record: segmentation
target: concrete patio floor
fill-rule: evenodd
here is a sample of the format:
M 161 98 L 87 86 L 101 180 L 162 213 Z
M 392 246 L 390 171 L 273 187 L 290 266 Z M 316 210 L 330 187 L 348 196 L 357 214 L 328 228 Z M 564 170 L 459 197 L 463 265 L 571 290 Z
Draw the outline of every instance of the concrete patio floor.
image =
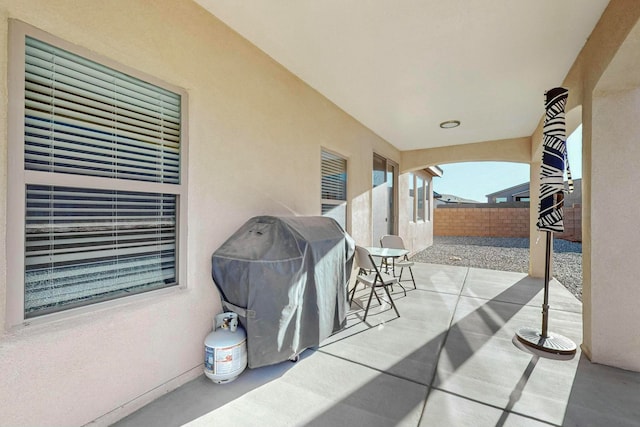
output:
M 246 371 L 232 383 L 218 386 L 203 376 L 154 401 L 116 424 L 121 427 L 128 426 L 368 426 L 636 426 L 640 425 L 640 374 L 590 363 L 580 351 L 572 358 L 554 356 L 525 350 L 514 338 L 515 331 L 524 326 L 540 327 L 543 281 L 518 273 L 441 265 L 416 263 L 414 269 L 418 290 L 406 281 L 407 297 L 397 286 L 393 297 L 402 316 L 398 319 L 388 305 L 372 308 L 365 324 L 361 320 L 363 311 L 354 304 L 349 314 L 347 327 L 324 342 L 318 348 L 305 351 L 297 363 L 288 362 Z M 580 345 L 582 329 L 581 303 L 554 279 L 550 288 L 550 331 L 562 334 Z M 355 295 L 365 301 L 368 291 L 362 290 Z

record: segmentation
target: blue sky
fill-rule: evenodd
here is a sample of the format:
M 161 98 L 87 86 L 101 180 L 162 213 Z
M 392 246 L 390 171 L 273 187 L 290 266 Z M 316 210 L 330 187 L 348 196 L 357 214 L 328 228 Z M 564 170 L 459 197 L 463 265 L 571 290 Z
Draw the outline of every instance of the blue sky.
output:
M 452 194 L 456 196 L 481 202 L 486 202 L 486 195 L 497 191 L 529 181 L 529 166 L 525 164 L 501 162 L 469 162 L 463 163 L 440 165 L 445 174 L 440 178 L 434 178 L 433 185 L 435 191 L 442 194 Z M 567 139 L 567 149 L 573 179 L 582 178 L 582 129 L 580 125 Z

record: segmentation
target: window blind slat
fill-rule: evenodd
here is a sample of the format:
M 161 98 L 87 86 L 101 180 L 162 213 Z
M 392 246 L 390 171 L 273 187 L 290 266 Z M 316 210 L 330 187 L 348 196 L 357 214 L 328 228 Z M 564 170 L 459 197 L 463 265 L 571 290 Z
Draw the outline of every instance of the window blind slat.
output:
M 179 173 L 179 165 L 164 165 L 164 169 L 159 171 L 153 163 L 131 160 L 127 158 L 110 158 L 105 156 L 93 155 L 80 156 L 74 151 L 58 150 L 59 156 L 53 163 L 54 165 L 61 164 L 87 168 L 102 168 L 113 171 L 114 177 L 117 177 L 118 173 L 123 172 L 140 173 L 144 172 L 151 174 L 159 175 L 158 180 L 163 176 L 177 176 Z M 49 149 L 37 149 L 40 147 L 35 147 L 25 154 L 25 158 L 34 163 L 47 164 L 51 164 L 51 158 L 54 153 Z
M 25 45 L 28 52 L 36 52 L 35 56 L 39 56 L 48 59 L 51 54 L 61 58 L 65 58 L 80 65 L 86 66 L 88 73 L 99 73 L 101 70 L 105 75 L 109 76 L 114 72 L 118 74 L 122 79 L 128 81 L 144 90 L 146 89 L 153 93 L 157 92 L 171 95 L 172 92 L 159 87 L 153 84 L 145 82 L 118 71 L 94 61 L 57 47 L 29 36 L 27 36 Z
M 32 279 L 40 276 L 39 280 L 33 280 L 30 288 L 34 289 L 46 286 L 47 280 L 54 280 L 62 286 L 69 284 L 73 285 L 92 281 L 96 274 L 113 274 L 119 270 L 128 270 L 135 269 L 139 271 L 153 269 L 159 264 L 168 265 L 167 271 L 173 271 L 172 268 L 176 260 L 172 253 L 167 253 L 159 256 L 145 257 L 139 257 L 128 259 L 122 259 L 117 263 L 109 261 L 103 262 L 96 262 L 84 269 L 64 267 L 49 269 L 34 269 L 31 273 Z
M 179 138 L 179 129 L 176 127 L 170 127 L 161 122 L 159 123 L 150 123 L 143 115 L 133 114 L 129 111 L 118 108 L 111 103 L 101 103 L 90 99 L 70 96 L 64 96 L 63 92 L 57 91 L 52 95 L 47 95 L 32 91 L 27 90 L 26 95 L 27 105 L 36 109 L 39 107 L 53 113 L 50 105 L 53 101 L 60 112 L 81 111 L 87 116 L 96 118 L 97 120 L 102 119 L 100 123 L 112 123 L 114 127 L 135 131 L 155 137 L 158 133 L 168 135 L 172 135 Z
M 156 174 L 148 175 L 141 173 L 132 174 L 126 173 L 120 173 L 114 174 L 112 170 L 105 171 L 94 168 L 91 168 L 91 173 L 84 173 L 85 171 L 72 166 L 64 165 L 56 165 L 55 172 L 60 173 L 83 175 L 89 175 L 99 177 L 124 179 L 153 182 L 178 183 L 178 178 L 172 180 L 170 176 L 163 180 L 159 180 Z M 35 164 L 35 165 L 29 168 L 30 170 L 45 171 L 50 171 L 50 167 Z
M 110 158 L 105 156 L 91 155 L 79 156 L 73 151 L 69 152 L 66 150 L 55 150 L 59 158 L 53 162 L 53 166 L 62 165 L 91 170 L 95 168 L 102 168 L 112 172 L 113 177 L 119 177 L 120 174 L 129 172 L 133 175 L 144 173 L 158 177 L 158 180 L 164 181 L 168 178 L 172 177 L 176 178 L 179 174 L 179 169 L 178 165 L 164 165 L 164 169 L 160 171 L 152 164 L 145 162 L 141 162 L 127 161 L 127 158 Z M 51 158 L 54 154 L 53 150 L 49 149 L 45 149 L 37 150 L 38 146 L 25 154 L 25 159 L 31 163 L 52 166 Z M 86 174 L 94 175 L 90 172 Z M 38 167 L 33 166 L 34 169 Z
M 158 153 L 138 153 L 123 151 L 118 152 L 116 157 L 113 152 L 107 148 L 103 148 L 99 145 L 88 146 L 80 144 L 80 137 L 77 142 L 72 139 L 65 138 L 65 140 L 59 139 L 56 143 L 56 149 L 67 151 L 69 153 L 81 153 L 84 155 L 89 155 L 96 159 L 115 158 L 121 161 L 126 161 L 132 164 L 138 164 L 141 166 L 153 166 L 157 161 Z M 46 135 L 38 135 L 32 134 L 26 136 L 25 140 L 28 144 L 28 149 L 33 152 L 44 153 L 50 155 L 54 155 L 54 150 L 48 146 L 48 139 Z M 169 153 L 163 153 L 163 159 L 167 167 L 179 167 L 179 157 Z
M 148 148 L 153 147 L 156 151 L 161 150 L 172 149 L 176 153 L 179 148 L 179 140 L 170 135 L 163 136 L 164 139 L 154 138 L 148 136 L 131 133 L 124 130 L 119 131 L 116 136 L 113 127 L 95 124 L 91 127 L 86 126 L 90 123 L 80 120 L 76 120 L 71 117 L 56 117 L 54 122 L 52 113 L 36 110 L 26 110 L 27 115 L 25 125 L 32 127 L 58 131 L 73 134 L 82 135 L 100 140 L 107 141 L 114 143 L 116 138 L 118 144 L 125 144 L 131 147 L 135 147 L 140 146 Z
M 165 146 L 176 150 L 179 146 L 174 137 L 168 136 L 164 139 L 157 138 L 153 138 L 149 136 L 137 134 L 123 130 L 118 130 L 117 135 L 112 127 L 104 126 L 94 123 L 92 124 L 82 120 L 77 120 L 69 116 L 55 117 L 56 121 L 52 121 L 53 116 L 49 113 L 31 109 L 27 109 L 26 112 L 28 116 L 25 123 L 27 133 L 31 126 L 37 128 L 66 131 L 72 133 L 84 134 L 90 137 L 111 142 L 112 146 L 120 143 L 124 143 L 131 147 L 135 147 L 139 145 L 146 147 L 155 146 L 157 151 L 164 150 Z M 90 129 L 86 126 L 92 125 Z
M 44 132 L 52 139 L 59 134 L 61 139 L 65 139 L 84 138 L 85 142 L 109 147 L 113 150 L 114 138 L 113 129 L 92 129 L 83 127 L 83 122 L 73 120 L 69 118 L 63 118 L 52 122 L 50 113 L 44 113 L 40 111 L 27 111 L 28 115 L 25 118 L 25 125 L 27 133 Z M 180 146 L 178 141 L 173 141 L 169 139 L 155 139 L 145 140 L 130 138 L 123 134 L 118 134 L 116 140 L 119 150 L 140 150 L 157 153 L 170 153 L 179 155 L 180 151 Z
M 26 92 L 26 98 L 37 98 L 37 96 L 45 96 L 57 100 L 68 100 L 77 99 L 81 101 L 76 105 L 91 105 L 117 112 L 124 117 L 131 116 L 148 123 L 165 126 L 176 132 L 180 127 L 180 117 L 174 112 L 163 109 L 155 105 L 147 105 L 138 101 L 134 104 L 132 100 L 125 98 L 105 89 L 98 89 L 75 82 L 77 86 L 70 86 L 73 80 L 58 76 L 52 76 L 56 81 L 47 81 L 45 77 L 35 74 L 29 74 L 25 82 Z
M 152 103 L 160 99 L 165 99 L 168 106 L 179 112 L 180 104 L 177 97 L 171 92 L 150 84 L 145 83 L 137 79 L 120 72 L 81 57 L 74 54 L 28 37 L 26 41 L 26 63 L 31 64 L 38 64 L 41 68 L 53 70 L 58 74 L 66 75 L 80 81 L 86 81 L 96 86 L 110 88 L 117 82 L 119 90 L 128 95 Z M 50 64 L 55 65 L 54 69 Z
M 40 252 L 35 251 L 26 258 L 26 263 L 27 267 L 45 265 L 51 265 L 71 263 L 77 263 L 95 258 L 113 258 L 134 255 L 146 255 L 149 251 L 170 250 L 174 250 L 176 246 L 172 243 L 168 244 L 142 245 L 130 245 L 119 243 L 117 249 L 110 248 L 102 249 L 98 246 L 88 247 L 82 247 L 84 253 L 80 254 L 75 250 L 64 250 Z
M 100 88 L 87 83 L 62 76 L 56 76 L 55 84 L 52 80 L 53 73 L 50 70 L 27 64 L 26 63 L 27 79 L 25 83 L 25 88 L 29 91 L 37 92 L 47 94 L 61 93 L 62 97 L 74 95 L 81 98 L 93 99 L 99 102 L 104 103 L 111 99 L 111 104 L 118 108 L 135 113 L 147 118 L 149 122 L 168 122 L 172 127 L 177 128 L 180 126 L 180 116 L 178 111 L 174 111 L 170 109 L 164 109 L 158 112 L 155 105 L 122 96 L 115 97 L 113 90 Z
M 27 98 L 25 105 L 27 112 L 35 116 L 46 119 L 52 115 L 62 122 L 72 123 L 76 123 L 81 126 L 101 130 L 108 135 L 116 134 L 126 136 L 133 139 L 139 139 L 148 142 L 177 141 L 179 138 L 176 132 L 163 132 L 162 128 L 157 133 L 137 126 L 132 126 L 122 121 L 114 120 L 111 118 L 106 119 L 97 115 L 90 114 L 93 110 L 83 107 L 82 112 L 64 108 L 62 103 L 54 105 Z M 39 112 L 46 114 L 37 114 Z
M 99 245 L 112 245 L 116 243 L 113 235 L 104 236 L 100 237 L 93 234 L 86 237 L 67 238 L 61 241 L 55 238 L 59 236 L 35 240 L 30 240 L 25 243 L 30 254 L 34 253 L 38 250 L 42 251 L 46 248 L 51 248 L 55 246 L 61 246 L 68 247 L 72 245 L 78 246 L 85 246 L 92 243 Z M 159 239 L 166 241 L 171 241 L 175 239 L 175 235 L 172 231 L 155 237 L 151 236 L 146 236 L 138 234 L 127 235 L 119 234 L 117 238 L 117 243 L 149 241 L 155 242 Z

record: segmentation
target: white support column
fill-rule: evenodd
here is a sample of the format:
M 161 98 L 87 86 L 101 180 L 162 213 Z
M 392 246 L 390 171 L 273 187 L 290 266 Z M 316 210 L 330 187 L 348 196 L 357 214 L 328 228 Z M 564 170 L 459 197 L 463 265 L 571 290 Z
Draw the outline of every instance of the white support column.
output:
M 588 317 L 585 322 L 585 339 L 583 346 L 594 362 L 636 371 L 640 371 L 640 335 L 636 330 L 640 322 L 640 311 L 637 306 L 640 301 L 640 229 L 639 224 L 640 200 L 637 196 L 640 179 L 640 146 L 638 138 L 640 134 L 640 122 L 637 115 L 640 110 L 640 89 L 594 94 L 593 103 L 591 141 L 586 146 L 585 154 L 591 163 L 589 194 L 584 209 L 590 212 L 590 220 L 584 239 L 590 239 L 590 251 L 585 253 L 585 300 L 584 315 Z

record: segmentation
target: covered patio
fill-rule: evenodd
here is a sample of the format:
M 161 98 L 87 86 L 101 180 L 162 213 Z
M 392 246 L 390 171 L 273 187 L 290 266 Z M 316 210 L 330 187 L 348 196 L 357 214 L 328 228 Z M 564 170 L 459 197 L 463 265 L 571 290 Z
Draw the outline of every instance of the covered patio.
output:
M 0 0 L 0 126 L 0 303 L 0 424 L 15 426 L 67 426 L 219 424 L 232 425 L 639 425 L 640 337 L 632 328 L 640 323 L 638 197 L 640 120 L 640 2 L 632 0 L 518 2 L 497 0 L 489 4 L 464 1 L 363 2 L 164 0 Z M 400 319 L 391 310 L 370 314 L 365 325 L 356 306 L 350 314 L 348 328 L 293 363 L 245 372 L 236 382 L 218 387 L 203 377 L 203 342 L 222 307 L 211 273 L 211 255 L 248 219 L 259 215 L 316 216 L 336 208 L 346 230 L 360 246 L 376 246 L 384 233 L 401 235 L 412 254 L 433 245 L 433 178 L 439 165 L 471 161 L 506 161 L 530 165 L 531 204 L 536 206 L 541 166 L 543 93 L 554 86 L 568 88 L 567 129 L 583 124 L 583 305 L 558 284 L 553 282 L 550 329 L 571 338 L 580 348 L 572 360 L 551 359 L 518 349 L 512 338 L 519 327 L 540 325 L 544 249 L 530 244 L 528 274 L 422 264 L 414 267 L 419 288 L 397 296 Z M 147 102 L 139 114 L 139 96 L 147 100 L 151 93 L 163 101 Z M 539 238 L 531 215 L 530 243 Z M 327 191 L 330 175 L 340 191 Z M 144 271 L 131 282 L 127 273 Z
M 462 267 L 417 263 L 414 269 L 418 289 L 409 289 L 406 298 L 397 286 L 393 295 L 402 317 L 397 318 L 388 305 L 371 312 L 366 323 L 362 323 L 362 310 L 354 304 L 350 313 L 347 328 L 328 339 L 318 348 L 305 351 L 298 363 L 286 362 L 245 372 L 235 381 L 225 385 L 215 385 L 203 375 L 155 401 L 120 421 L 115 426 L 144 426 L 213 425 L 224 423 L 236 426 L 268 425 L 273 426 L 331 425 L 366 426 L 559 426 L 613 425 L 618 426 L 636 426 L 640 417 L 640 374 L 591 363 L 580 351 L 573 358 L 536 354 L 522 348 L 513 337 L 518 327 L 539 324 L 543 281 L 524 274 Z M 582 339 L 582 304 L 554 279 L 551 284 L 551 321 L 554 329 L 579 343 Z M 361 291 L 355 296 L 367 297 L 367 292 Z

